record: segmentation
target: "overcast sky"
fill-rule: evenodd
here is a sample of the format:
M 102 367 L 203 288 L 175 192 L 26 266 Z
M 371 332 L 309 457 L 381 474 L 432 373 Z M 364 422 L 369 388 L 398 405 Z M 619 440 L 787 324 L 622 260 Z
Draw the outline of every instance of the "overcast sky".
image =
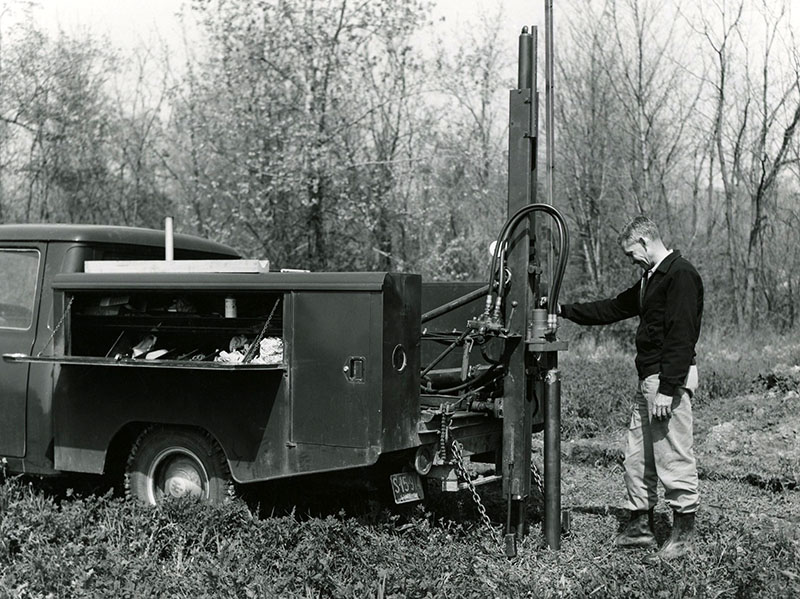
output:
M 123 48 L 129 48 L 143 42 L 147 42 L 155 31 L 167 39 L 180 39 L 179 21 L 176 16 L 185 0 L 42 0 L 37 12 L 40 23 L 53 32 L 60 28 L 70 32 L 87 29 L 98 35 L 108 36 L 117 45 Z
M 122 43 L 130 43 L 139 38 L 146 38 L 154 26 L 167 31 L 175 27 L 177 21 L 174 16 L 187 0 L 39 0 L 41 5 L 39 11 L 43 21 L 52 27 L 57 23 L 68 29 L 78 26 L 88 26 L 98 32 L 107 33 Z M 542 24 L 545 0 L 435 0 L 437 15 L 447 15 L 449 20 L 456 22 L 460 19 L 468 19 L 486 7 L 503 5 L 508 26 L 515 29 L 527 24 Z M 793 0 L 789 4 L 793 11 L 792 20 L 800 25 L 800 1 Z M 566 3 L 555 1 L 555 17 L 560 17 Z M 706 4 L 710 10 L 716 3 L 711 0 L 692 0 L 689 4 Z
M 177 14 L 185 4 L 185 0 L 42 0 L 37 12 L 40 22 L 52 31 L 62 28 L 69 32 L 87 28 L 98 35 L 106 35 L 117 45 L 124 49 L 129 48 L 152 39 L 154 32 L 165 39 L 180 42 L 181 31 Z M 435 17 L 446 16 L 446 21 L 436 26 L 446 30 L 471 21 L 483 10 L 503 4 L 505 14 L 504 29 L 508 34 L 511 44 L 516 44 L 515 38 L 523 25 L 543 24 L 544 0 L 436 0 Z
M 188 0 L 38 0 L 40 5 L 37 14 L 39 22 L 53 32 L 60 28 L 70 32 L 87 29 L 99 36 L 106 36 L 123 51 L 164 40 L 170 43 L 177 65 L 183 55 L 182 28 L 177 14 L 188 4 Z M 437 3 L 434 13 L 435 35 L 446 39 L 468 24 L 480 25 L 479 15 L 494 14 L 500 4 L 504 14 L 500 43 L 510 63 L 516 61 L 517 36 L 524 25 L 538 25 L 540 29 L 539 56 L 544 57 L 544 0 L 433 0 Z M 726 0 L 667 0 L 668 9 L 681 4 L 688 10 L 698 11 L 705 6 L 707 14 L 713 14 L 716 6 Z M 570 19 L 565 7 L 570 3 L 554 0 L 555 35 L 556 51 L 560 47 L 559 32 L 559 20 Z M 795 34 L 800 36 L 800 0 L 791 0 L 788 4 Z M 760 19 L 754 16 L 755 22 L 745 21 L 751 31 L 750 44 L 756 37 L 751 33 L 762 28 Z M 762 0 L 747 0 L 746 6 L 752 8 L 759 5 Z
M 167 39 L 180 34 L 176 15 L 187 2 L 186 0 L 40 0 L 39 15 L 42 23 L 54 29 L 60 26 L 67 30 L 86 27 L 99 34 L 107 34 L 120 46 L 128 46 L 149 38 L 152 31 L 157 30 Z M 445 15 L 450 25 L 466 22 L 486 8 L 502 4 L 505 12 L 505 29 L 514 34 L 524 25 L 542 25 L 545 0 L 434 0 L 436 4 L 435 15 Z M 800 29 L 800 0 L 793 0 L 788 4 L 793 11 L 791 19 Z M 561 13 L 566 3 L 555 1 L 554 13 L 556 20 L 569 17 Z M 699 5 L 705 3 L 710 10 L 716 3 L 711 0 L 691 0 L 690 4 Z

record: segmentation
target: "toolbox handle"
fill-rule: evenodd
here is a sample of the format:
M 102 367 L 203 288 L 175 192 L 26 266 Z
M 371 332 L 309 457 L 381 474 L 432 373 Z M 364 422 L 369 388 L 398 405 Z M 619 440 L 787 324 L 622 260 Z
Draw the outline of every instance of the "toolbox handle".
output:
M 356 383 L 361 383 L 365 382 L 365 365 L 366 359 L 362 356 L 350 356 L 343 368 L 343 371 L 348 381 Z

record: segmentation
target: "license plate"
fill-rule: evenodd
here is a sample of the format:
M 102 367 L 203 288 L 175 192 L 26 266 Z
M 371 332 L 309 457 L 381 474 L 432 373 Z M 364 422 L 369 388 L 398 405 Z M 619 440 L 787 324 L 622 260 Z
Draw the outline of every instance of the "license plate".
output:
M 424 495 L 421 478 L 417 473 L 408 473 L 404 472 L 390 475 L 390 481 L 395 503 L 400 504 L 415 501 L 419 501 L 423 499 Z

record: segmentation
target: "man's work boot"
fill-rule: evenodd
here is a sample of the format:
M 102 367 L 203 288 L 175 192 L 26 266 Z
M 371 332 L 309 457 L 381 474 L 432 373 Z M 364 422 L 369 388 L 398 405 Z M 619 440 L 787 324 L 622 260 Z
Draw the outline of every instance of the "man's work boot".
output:
M 673 525 L 670 537 L 664 544 L 657 554 L 658 557 L 665 560 L 669 560 L 681 557 L 692 549 L 695 530 L 695 512 L 681 514 L 673 511 Z
M 653 531 L 653 509 L 645 511 L 634 511 L 630 512 L 630 518 L 621 532 L 617 536 L 614 541 L 615 548 L 648 548 L 656 545 L 656 540 Z

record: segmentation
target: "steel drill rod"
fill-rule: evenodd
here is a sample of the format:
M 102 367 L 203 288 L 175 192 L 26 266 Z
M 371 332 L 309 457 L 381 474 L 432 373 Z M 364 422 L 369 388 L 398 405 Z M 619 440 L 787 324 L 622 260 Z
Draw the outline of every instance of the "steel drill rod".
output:
M 545 497 L 544 534 L 549 547 L 554 550 L 560 549 L 561 527 L 561 487 L 560 483 L 561 475 L 560 448 L 561 444 L 560 433 L 561 421 L 560 372 L 557 368 L 548 370 L 545 380 L 545 396 L 544 417 L 545 421 L 544 436 L 544 481 Z

